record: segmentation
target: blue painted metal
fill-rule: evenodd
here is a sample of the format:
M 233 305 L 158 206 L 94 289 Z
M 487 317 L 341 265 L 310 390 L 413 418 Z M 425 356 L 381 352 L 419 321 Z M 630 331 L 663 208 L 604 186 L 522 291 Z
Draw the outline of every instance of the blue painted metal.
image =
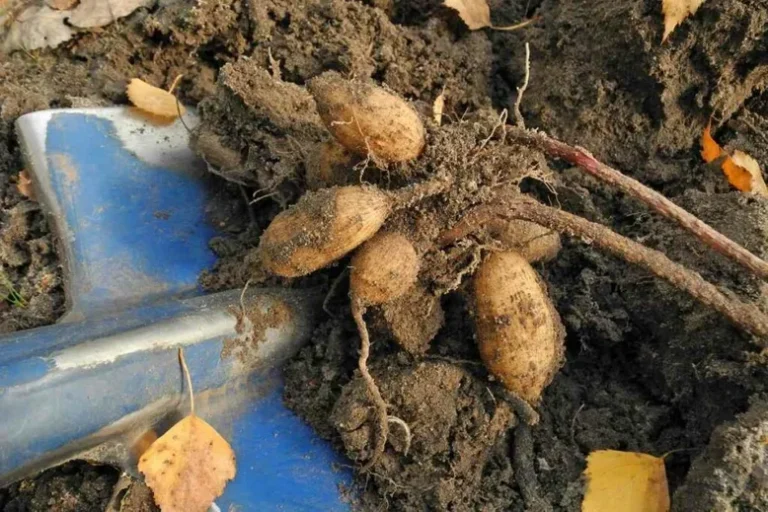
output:
M 206 170 L 187 148 L 187 133 L 179 123 L 161 128 L 146 123 L 126 108 L 43 111 L 20 118 L 18 126 L 33 182 L 60 239 L 64 262 L 68 312 L 61 323 L 0 338 L 0 485 L 8 483 L 65 460 L 80 457 L 116 464 L 136 474 L 136 446 L 150 434 L 160 434 L 185 413 L 186 401 L 176 352 L 182 345 L 196 388 L 197 411 L 230 441 L 238 457 L 238 473 L 217 504 L 223 510 L 349 510 L 343 495 L 351 484 L 349 471 L 334 470 L 338 455 L 282 404 L 280 366 L 309 338 L 318 304 L 316 294 L 308 291 L 254 290 L 242 296 L 239 290 L 204 296 L 197 283 L 199 273 L 215 263 L 207 242 L 217 233 L 204 216 L 213 185 Z M 282 308 L 281 323 L 265 322 L 273 308 Z

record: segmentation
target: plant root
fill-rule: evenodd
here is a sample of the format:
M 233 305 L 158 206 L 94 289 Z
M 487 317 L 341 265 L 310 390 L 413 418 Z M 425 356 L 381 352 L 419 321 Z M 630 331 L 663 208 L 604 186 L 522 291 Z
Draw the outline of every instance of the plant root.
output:
M 506 134 L 509 140 L 538 150 L 552 157 L 561 158 L 581 168 L 594 177 L 615 187 L 645 204 L 662 215 L 673 220 L 712 248 L 739 263 L 761 278 L 768 278 L 768 263 L 719 232 L 659 193 L 615 169 L 598 161 L 590 152 L 583 148 L 569 145 L 551 138 L 543 132 L 521 129 L 517 127 L 508 127 Z
M 498 392 L 501 396 L 512 408 L 517 417 L 522 421 L 520 422 L 530 426 L 535 426 L 540 421 L 540 417 L 538 413 L 531 404 L 515 393 L 502 387 Z
M 540 494 L 538 483 L 533 461 L 534 455 L 532 434 L 530 425 L 525 424 L 520 424 L 514 432 L 513 464 L 517 483 L 526 505 L 526 510 L 533 512 L 553 512 L 552 504 L 543 498 Z
M 407 457 L 411 444 L 412 440 L 412 435 L 411 430 L 409 426 L 405 421 L 398 417 L 390 415 L 387 419 L 388 422 L 399 425 L 403 430 L 405 434 L 405 445 L 403 453 Z
M 351 305 L 351 312 L 357 326 L 361 340 L 361 346 L 358 364 L 359 370 L 365 382 L 369 398 L 373 402 L 375 413 L 374 444 L 373 453 L 368 461 L 361 467 L 361 471 L 365 472 L 373 466 L 384 452 L 389 431 L 389 424 L 386 404 L 374 379 L 368 369 L 367 362 L 370 352 L 370 337 L 363 317 L 366 308 L 358 298 L 352 296 Z
M 754 305 L 740 301 L 732 292 L 722 292 L 715 286 L 702 278 L 698 273 L 672 261 L 662 253 L 615 233 L 609 228 L 555 208 L 546 206 L 530 198 L 520 197 L 494 204 L 485 205 L 474 208 L 455 226 L 442 234 L 438 242 L 442 246 L 448 245 L 481 228 L 485 222 L 495 218 L 527 220 L 568 235 L 577 237 L 623 259 L 646 269 L 680 289 L 687 292 L 703 304 L 712 308 L 726 317 L 737 327 L 760 338 L 754 342 L 763 347 L 768 346 L 768 317 Z

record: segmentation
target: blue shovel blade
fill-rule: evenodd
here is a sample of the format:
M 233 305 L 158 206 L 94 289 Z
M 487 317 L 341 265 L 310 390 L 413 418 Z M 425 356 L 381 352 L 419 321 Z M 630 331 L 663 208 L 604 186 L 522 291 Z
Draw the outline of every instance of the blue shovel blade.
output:
M 349 510 L 345 497 L 352 481 L 349 471 L 336 469 L 341 461 L 328 444 L 282 404 L 282 379 L 279 368 L 310 337 L 317 309 L 317 295 L 305 291 L 253 290 L 243 296 L 238 290 L 205 296 L 198 284 L 198 275 L 216 261 L 207 244 L 218 232 L 205 216 L 215 187 L 204 164 L 189 151 L 187 130 L 178 122 L 161 128 L 147 123 L 126 108 L 43 111 L 21 117 L 17 125 L 29 169 L 39 197 L 60 240 L 69 310 L 61 323 L 0 337 L 0 484 L 6 484 L 74 457 L 112 463 L 136 475 L 137 442 L 149 434 L 160 435 L 186 412 L 186 392 L 176 353 L 183 346 L 195 387 L 198 414 L 218 429 L 236 450 L 238 472 L 216 504 L 221 510 L 264 511 Z M 291 312 L 285 321 L 256 329 L 242 329 L 243 305 L 260 326 L 276 306 Z

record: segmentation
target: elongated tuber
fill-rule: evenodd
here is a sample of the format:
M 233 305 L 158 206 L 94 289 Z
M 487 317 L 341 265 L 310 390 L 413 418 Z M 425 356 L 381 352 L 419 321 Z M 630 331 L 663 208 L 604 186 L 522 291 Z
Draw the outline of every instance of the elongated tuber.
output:
M 563 362 L 564 349 L 563 345 L 564 331 L 559 316 L 549 298 L 544 284 L 526 259 L 514 252 L 496 252 L 487 256 L 479 267 L 474 277 L 475 321 L 479 348 L 482 359 L 489 372 L 499 379 L 506 388 L 530 403 L 537 403 L 543 390 L 551 381 Z
M 390 211 L 393 201 L 389 196 L 375 187 L 365 186 L 347 186 L 308 192 L 292 207 L 276 216 L 260 238 L 259 250 L 263 267 L 270 273 L 284 277 L 296 277 L 309 274 L 339 259 L 373 236 L 380 228 Z
M 335 72 L 327 72 L 309 81 L 308 88 L 317 103 L 317 110 L 323 122 L 336 139 L 346 148 L 360 155 L 387 162 L 400 162 L 410 160 L 419 156 L 425 145 L 425 128 L 416 110 L 404 100 L 380 87 L 367 82 L 347 80 Z

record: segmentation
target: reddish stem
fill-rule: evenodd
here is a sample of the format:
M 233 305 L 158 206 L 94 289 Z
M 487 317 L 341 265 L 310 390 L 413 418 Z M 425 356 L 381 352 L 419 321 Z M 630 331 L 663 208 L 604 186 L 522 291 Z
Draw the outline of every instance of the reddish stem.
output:
M 698 274 L 671 260 L 662 253 L 613 232 L 610 228 L 587 220 L 567 212 L 546 206 L 528 198 L 518 198 L 501 204 L 483 205 L 470 210 L 461 221 L 451 229 L 443 233 L 437 242 L 441 246 L 448 245 L 482 228 L 488 222 L 495 219 L 520 219 L 534 222 L 562 233 L 578 237 L 629 262 L 641 266 L 680 289 L 687 292 L 702 303 L 721 313 L 735 325 L 747 332 L 763 338 L 755 342 L 762 346 L 768 346 L 768 317 L 754 305 L 743 302 L 731 294 L 726 295 Z
M 549 137 L 545 133 L 511 127 L 507 127 L 507 136 L 513 141 L 539 150 L 553 157 L 560 158 L 580 167 L 589 174 L 616 187 L 625 193 L 639 200 L 662 215 L 673 220 L 715 250 L 725 255 L 749 269 L 762 279 L 768 278 L 768 263 L 735 242 L 731 240 L 662 195 L 623 173 L 600 162 L 587 150 L 578 146 L 574 147 Z

